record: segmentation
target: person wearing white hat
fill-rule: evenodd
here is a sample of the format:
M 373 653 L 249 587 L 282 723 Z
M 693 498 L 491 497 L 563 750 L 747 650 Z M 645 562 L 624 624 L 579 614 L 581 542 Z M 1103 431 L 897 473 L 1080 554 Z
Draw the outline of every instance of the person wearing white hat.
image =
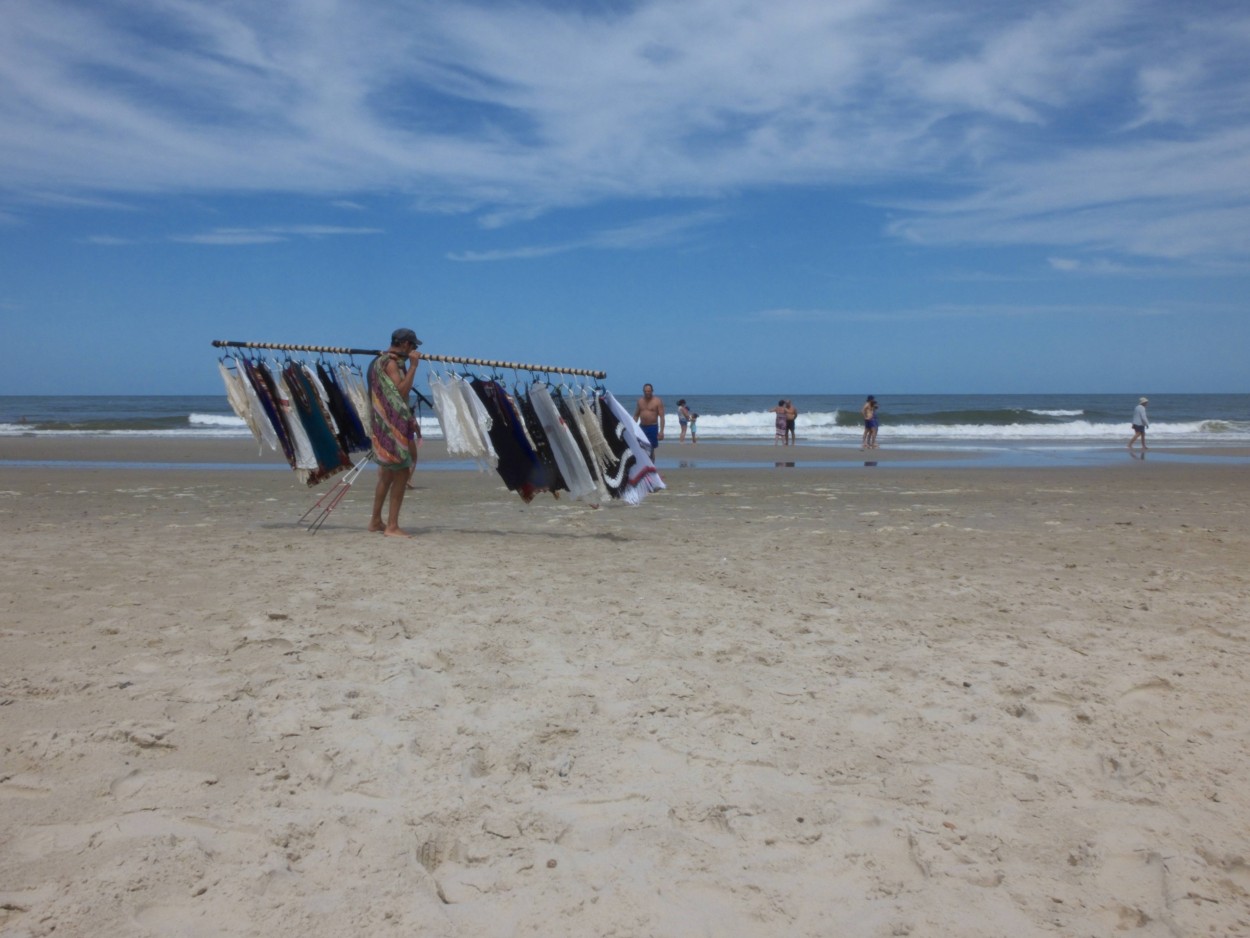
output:
M 1147 398 L 1143 396 L 1136 407 L 1131 421 L 1134 434 L 1127 447 L 1132 450 L 1135 442 L 1140 439 L 1143 452 L 1147 449 L 1145 434 L 1149 425 L 1146 408 L 1149 402 Z

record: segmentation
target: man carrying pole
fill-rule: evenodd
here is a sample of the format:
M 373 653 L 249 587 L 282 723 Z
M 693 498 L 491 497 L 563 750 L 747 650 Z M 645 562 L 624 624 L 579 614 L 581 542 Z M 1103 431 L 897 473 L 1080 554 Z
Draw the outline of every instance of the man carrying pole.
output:
M 378 479 L 375 492 L 369 530 L 393 537 L 411 537 L 399 528 L 399 516 L 413 459 L 409 444 L 415 435 L 415 421 L 408 400 L 421 356 L 417 349 L 421 343 L 411 328 L 400 328 L 393 333 L 390 347 L 371 362 L 367 373 L 371 407 L 370 432 L 374 457 L 378 465 Z M 389 509 L 386 522 L 382 521 L 382 511 L 389 495 Z

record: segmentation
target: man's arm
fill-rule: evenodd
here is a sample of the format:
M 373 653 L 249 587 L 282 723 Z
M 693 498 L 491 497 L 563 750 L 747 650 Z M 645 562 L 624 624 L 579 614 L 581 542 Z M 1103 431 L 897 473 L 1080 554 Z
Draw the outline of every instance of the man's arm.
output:
M 419 351 L 414 350 L 408 354 L 409 366 L 399 385 L 399 392 L 406 401 L 415 381 L 417 369 L 421 356 Z
M 659 437 L 663 438 L 664 434 L 666 417 L 664 405 L 662 399 L 657 398 L 658 410 Z
M 386 366 L 386 372 L 395 384 L 401 396 L 406 400 L 415 380 L 417 368 L 420 358 L 420 352 L 414 351 L 407 355 L 411 366 L 405 371 L 400 368 L 397 358 L 392 357 Z

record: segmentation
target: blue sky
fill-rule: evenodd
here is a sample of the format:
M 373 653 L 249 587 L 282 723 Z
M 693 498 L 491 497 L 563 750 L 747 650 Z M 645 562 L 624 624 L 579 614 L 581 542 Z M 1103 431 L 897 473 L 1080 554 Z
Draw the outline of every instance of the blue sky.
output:
M 360 346 L 384 345 L 393 327 L 412 325 L 431 352 L 604 369 L 618 394 L 651 380 L 660 393 L 1250 391 L 1250 3 L 1170 0 L 689 0 L 685 2 L 348 2 L 344 0 L 0 0 L 0 393 L 217 393 L 213 338 Z

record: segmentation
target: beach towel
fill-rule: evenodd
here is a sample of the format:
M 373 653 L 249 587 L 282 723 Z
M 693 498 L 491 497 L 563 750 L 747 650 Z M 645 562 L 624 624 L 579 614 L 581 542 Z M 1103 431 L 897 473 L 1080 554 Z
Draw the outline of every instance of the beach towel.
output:
M 414 433 L 414 423 L 411 409 L 386 371 L 386 366 L 391 360 L 389 355 L 381 355 L 369 365 L 368 376 L 371 409 L 370 422 L 370 435 L 373 445 L 374 457 L 380 467 L 389 470 L 402 470 L 410 468 L 413 462 L 407 445 Z

